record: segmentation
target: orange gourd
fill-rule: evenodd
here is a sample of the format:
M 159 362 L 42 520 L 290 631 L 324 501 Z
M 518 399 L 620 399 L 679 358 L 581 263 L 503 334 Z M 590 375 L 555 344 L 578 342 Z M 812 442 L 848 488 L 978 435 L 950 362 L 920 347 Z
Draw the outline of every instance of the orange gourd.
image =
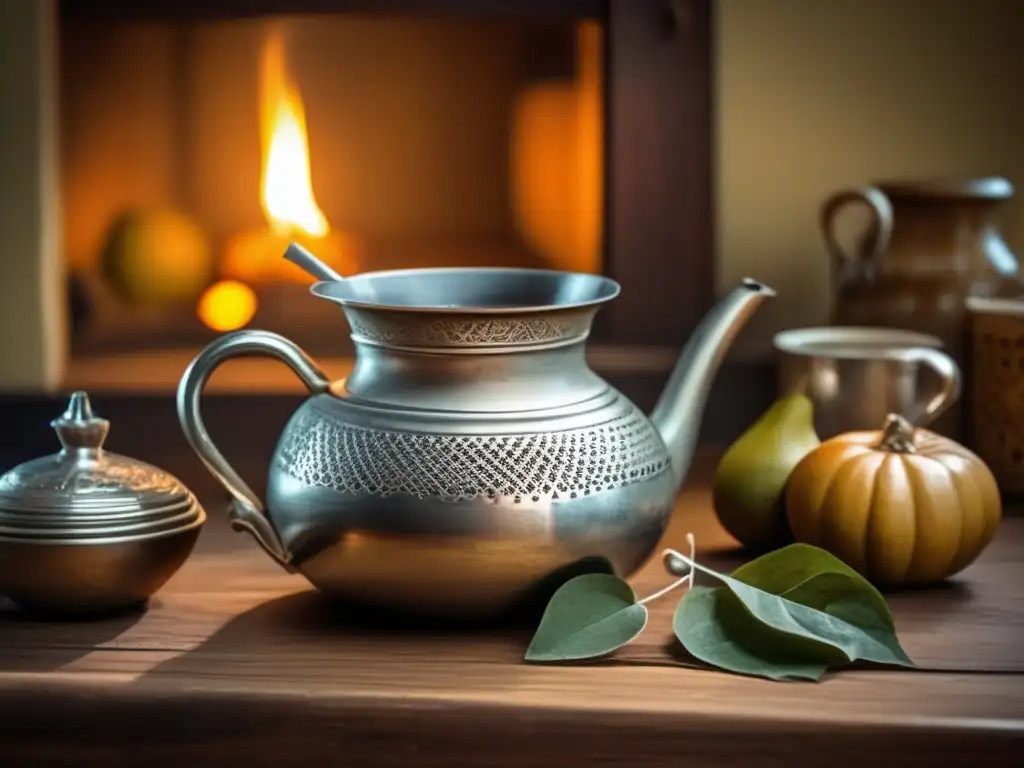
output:
M 934 583 L 960 571 L 976 559 L 993 538 L 1002 516 L 1002 503 L 994 475 L 979 457 L 958 443 L 925 429 L 914 429 L 903 417 L 890 416 L 883 431 L 850 432 L 827 440 L 805 457 L 788 477 L 785 499 L 787 517 L 795 540 L 824 548 L 878 585 L 898 586 Z

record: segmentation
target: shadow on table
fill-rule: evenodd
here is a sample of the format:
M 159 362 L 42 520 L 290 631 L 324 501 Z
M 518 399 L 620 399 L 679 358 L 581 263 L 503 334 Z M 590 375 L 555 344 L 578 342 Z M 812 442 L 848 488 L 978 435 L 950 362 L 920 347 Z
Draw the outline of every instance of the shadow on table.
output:
M 442 660 L 485 658 L 501 661 L 524 652 L 533 631 L 517 622 L 506 621 L 476 624 L 410 618 L 368 609 L 356 604 L 333 600 L 312 589 L 267 601 L 233 618 L 194 648 L 156 665 L 138 680 L 138 684 L 163 676 L 185 676 L 192 680 L 205 677 L 254 679 L 313 685 L 325 680 L 331 683 L 350 681 L 366 672 L 367 667 L 393 669 L 396 681 L 419 664 L 433 664 Z
M 149 611 L 159 604 L 153 599 L 148 608 L 140 607 L 126 612 L 89 620 L 62 618 L 32 613 L 21 609 L 5 598 L 0 597 L 0 671 L 39 672 L 56 670 L 88 654 L 99 646 L 114 640 L 133 626 Z
M 595 558 L 581 561 L 549 577 L 526 596 L 515 609 L 501 615 L 472 621 L 440 618 L 386 610 L 368 604 L 328 597 L 314 588 L 269 600 L 231 619 L 193 649 L 154 666 L 142 679 L 163 675 L 230 675 L 232 668 L 244 674 L 265 667 L 271 662 L 278 675 L 285 668 L 290 679 L 318 680 L 325 667 L 342 661 L 355 674 L 360 674 L 360 658 L 374 662 L 394 660 L 396 675 L 401 676 L 404 664 L 423 662 L 429 664 L 442 660 L 520 661 L 554 589 L 576 574 L 610 571 L 607 559 Z

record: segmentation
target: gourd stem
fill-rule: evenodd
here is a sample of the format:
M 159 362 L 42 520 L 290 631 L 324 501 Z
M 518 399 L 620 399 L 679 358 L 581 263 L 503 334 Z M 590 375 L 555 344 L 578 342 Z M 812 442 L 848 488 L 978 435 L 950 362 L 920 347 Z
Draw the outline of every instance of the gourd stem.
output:
M 906 419 L 897 414 L 889 414 L 886 420 L 881 440 L 876 447 L 896 453 L 916 453 L 916 448 L 913 443 L 914 428 Z

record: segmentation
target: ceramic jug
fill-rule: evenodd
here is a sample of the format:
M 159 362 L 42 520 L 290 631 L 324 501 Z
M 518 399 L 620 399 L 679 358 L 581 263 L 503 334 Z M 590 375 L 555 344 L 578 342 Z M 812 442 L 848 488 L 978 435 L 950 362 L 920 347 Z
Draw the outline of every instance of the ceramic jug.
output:
M 1016 296 L 1024 292 L 1017 261 L 1000 234 L 996 219 L 1000 206 L 1013 196 L 1013 186 L 1004 178 L 983 178 L 970 180 L 885 181 L 836 192 L 825 200 L 820 209 L 820 225 L 832 264 L 834 300 L 831 320 L 833 325 L 882 327 L 909 330 L 937 337 L 958 365 L 963 366 L 968 297 Z M 870 222 L 852 250 L 842 247 L 835 229 L 840 212 L 852 204 L 866 205 Z M 937 427 L 951 435 L 959 433 L 959 408 L 952 408 Z

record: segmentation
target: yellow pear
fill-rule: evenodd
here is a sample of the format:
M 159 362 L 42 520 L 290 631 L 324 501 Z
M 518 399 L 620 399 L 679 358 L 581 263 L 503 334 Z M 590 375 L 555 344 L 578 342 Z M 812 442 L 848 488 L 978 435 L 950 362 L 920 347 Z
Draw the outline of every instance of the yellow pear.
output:
M 762 552 L 781 546 L 792 540 L 784 509 L 784 492 L 788 478 L 797 464 L 821 442 L 814 428 L 812 402 L 801 389 L 780 398 L 730 446 L 718 464 L 712 488 L 713 507 L 722 526 L 748 550 Z

